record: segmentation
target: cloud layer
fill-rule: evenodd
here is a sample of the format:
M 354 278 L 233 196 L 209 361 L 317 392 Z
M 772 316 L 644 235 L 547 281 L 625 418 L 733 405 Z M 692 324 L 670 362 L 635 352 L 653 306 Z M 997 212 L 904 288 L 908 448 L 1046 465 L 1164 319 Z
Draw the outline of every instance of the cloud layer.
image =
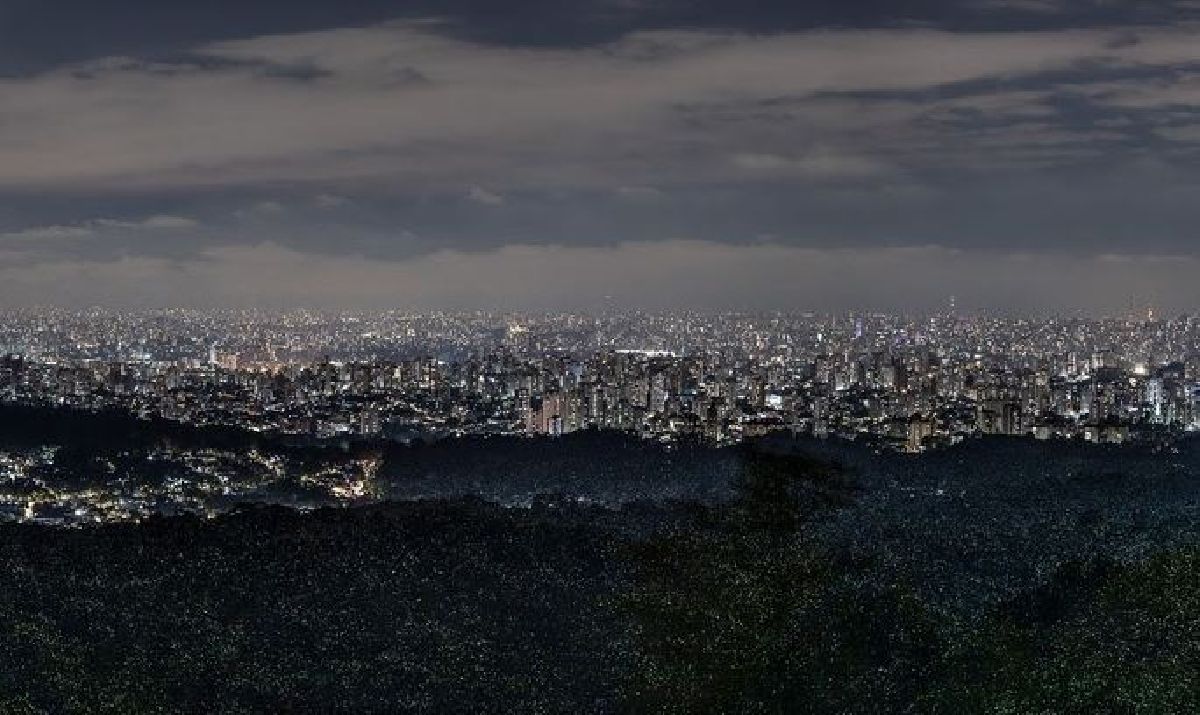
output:
M 636 251 L 664 247 L 660 260 L 683 261 L 697 252 L 740 266 L 738 256 L 778 255 L 782 265 L 818 264 L 883 280 L 899 307 L 928 301 L 907 289 L 914 277 L 945 288 L 993 263 L 1030 275 L 1014 255 L 1056 268 L 1064 309 L 1095 307 L 1087 271 L 1063 270 L 1071 258 L 1103 275 L 1114 264 L 1101 256 L 1130 256 L 1145 276 L 1176 280 L 1155 255 L 1191 261 L 1200 175 L 1200 32 L 1186 3 L 1156 3 L 1156 9 L 1118 18 L 1100 2 L 1040 1 L 925 7 L 908 27 L 889 9 L 837 28 L 795 18 L 776 5 L 725 23 L 714 7 L 686 22 L 684 8 L 665 2 L 654 12 L 630 3 L 590 3 L 588 16 L 607 19 L 605 38 L 564 34 L 518 43 L 479 13 L 187 43 L 164 52 L 96 57 L 0 76 L 0 266 L 42 267 L 19 282 L 33 298 L 55 300 L 53 273 L 89 266 L 96 278 L 95 299 L 130 297 L 126 276 L 141 270 L 203 276 L 230 256 L 297 262 L 343 270 L 355 286 L 328 292 L 330 302 L 374 303 L 347 266 L 380 264 L 381 278 L 454 255 L 457 275 L 519 289 L 510 255 L 591 256 L 597 272 L 609 259 L 650 260 Z M 764 304 L 763 281 L 744 269 L 712 287 L 716 302 Z M 416 296 L 391 287 L 397 301 L 461 303 L 470 292 L 443 291 L 444 281 Z M 289 295 L 284 283 L 243 298 L 257 302 Z M 1027 301 L 997 290 L 987 298 L 999 309 Z M 1186 301 L 1191 289 L 1163 284 L 1164 300 Z M 931 255 L 945 275 L 899 255 Z M 765 33 L 754 21 L 780 17 L 779 30 Z M 491 278 L 472 274 L 481 260 L 494 268 Z M 809 295 L 773 292 L 781 303 Z M 823 287 L 830 297 L 854 281 Z M 178 301 L 203 301 L 180 287 Z M 666 298 L 630 291 L 655 304 Z M 29 276 L 48 276 L 40 289 Z
M 175 63 L 108 58 L 0 83 L 0 102 L 8 108 L 0 141 L 0 186 L 107 186 L 111 188 L 392 177 L 412 184 L 442 186 L 487 178 L 538 188 L 572 188 L 642 173 L 665 181 L 725 179 L 730 159 L 739 168 L 821 177 L 880 173 L 892 161 L 898 168 L 942 164 L 982 168 L 979 155 L 998 148 L 1019 150 L 1016 157 L 1031 163 L 1070 163 L 1081 147 L 1094 149 L 1129 137 L 1117 126 L 1084 134 L 1065 120 L 1053 100 L 1069 98 L 1088 103 L 1096 112 L 1164 107 L 1195 108 L 1198 31 L 1187 27 L 1007 33 L 951 33 L 934 30 L 822 31 L 770 36 L 685 31 L 637 33 L 598 48 L 540 49 L 487 46 L 446 38 L 417 23 L 237 40 L 197 48 Z M 1191 125 L 1191 116 L 1157 117 L 1173 135 Z M 1036 84 L 1032 89 L 1010 89 L 1024 80 Z

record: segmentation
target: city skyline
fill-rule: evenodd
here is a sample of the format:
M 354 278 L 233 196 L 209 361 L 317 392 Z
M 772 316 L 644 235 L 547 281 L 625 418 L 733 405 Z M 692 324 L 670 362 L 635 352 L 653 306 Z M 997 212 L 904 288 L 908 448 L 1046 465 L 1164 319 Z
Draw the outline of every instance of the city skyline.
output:
M 715 2 L 616 0 L 383 3 L 171 3 L 126 0 L 105 6 L 65 1 L 5 3 L 0 19 L 0 305 L 456 310 L 836 310 L 936 311 L 954 294 L 964 309 L 1009 315 L 1187 313 L 1200 304 L 1194 204 L 1200 193 L 1200 4 L 1183 0 L 1120 4 L 1093 0 L 930 0 L 913 4 L 759 2 L 734 8 Z
M 1200 316 L 1114 320 L 980 318 L 948 311 L 928 318 L 878 314 L 622 314 L 372 313 L 139 311 L 0 311 L 0 417 L 21 425 L 30 419 L 47 431 L 92 429 L 86 422 L 148 434 L 223 434 L 244 448 L 190 449 L 168 444 L 152 453 L 150 462 L 188 473 L 161 484 L 124 480 L 105 490 L 53 484 L 74 464 L 70 449 L 0 449 L 0 469 L 8 473 L 7 487 L 0 481 L 0 517 L 63 524 L 133 519 L 176 510 L 214 514 L 289 475 L 334 503 L 356 503 L 379 495 L 377 452 L 401 447 L 569 436 L 598 440 L 626 437 L 673 448 L 717 448 L 782 438 L 849 444 L 877 453 L 965 450 L 998 436 L 1039 440 L 1053 450 L 1070 444 L 1123 445 L 1143 453 L 1191 449 L 1200 430 Z M 298 469 L 270 456 L 272 443 L 354 453 L 355 458 L 335 468 L 320 461 Z

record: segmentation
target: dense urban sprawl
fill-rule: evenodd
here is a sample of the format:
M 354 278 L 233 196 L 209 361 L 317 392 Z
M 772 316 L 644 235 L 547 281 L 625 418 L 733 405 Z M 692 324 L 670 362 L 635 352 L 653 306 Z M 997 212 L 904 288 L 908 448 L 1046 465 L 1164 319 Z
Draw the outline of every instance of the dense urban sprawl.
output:
M 0 343 L 0 400 L 11 403 L 119 410 L 199 425 L 228 425 L 264 432 L 324 438 L 488 434 L 561 434 L 591 428 L 619 430 L 666 441 L 689 436 L 726 444 L 781 429 L 815 435 L 868 436 L 914 453 L 982 433 L 1112 442 L 1161 437 L 1200 427 L 1200 320 L 1190 317 L 1171 319 L 1007 319 L 958 316 L 953 312 L 922 318 L 869 314 L 825 315 L 579 315 L 228 313 L 173 311 L 137 313 L 29 311 L 5 314 Z
M 591 430 L 612 431 L 671 444 L 729 445 L 774 433 L 858 440 L 878 449 L 917 453 L 985 434 L 1162 445 L 1200 426 L 1200 323 L 1195 319 L 999 319 L 943 314 L 921 318 L 870 314 L 576 315 L 239 313 L 63 311 L 7 312 L 0 323 L 0 398 L 9 439 L 0 446 L 0 518 L 68 524 L 135 519 L 166 512 L 218 513 L 239 500 L 354 503 L 378 497 L 379 445 L 422 443 L 448 437 L 557 436 Z M 80 449 L 77 435 L 111 428 L 113 435 Z M 171 437 L 169 424 L 192 432 Z M 45 421 L 34 431 L 28 414 Z M 225 431 L 216 441 L 204 430 Z M 25 426 L 25 441 L 11 438 Z

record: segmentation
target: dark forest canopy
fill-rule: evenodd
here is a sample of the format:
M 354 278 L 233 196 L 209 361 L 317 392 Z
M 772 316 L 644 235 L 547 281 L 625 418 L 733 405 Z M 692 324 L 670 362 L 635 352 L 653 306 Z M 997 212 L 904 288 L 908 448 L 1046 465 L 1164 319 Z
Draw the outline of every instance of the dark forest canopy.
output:
M 1 413 L 5 446 L 59 441 L 84 454 L 147 451 L 164 440 L 229 450 L 275 450 L 302 460 L 347 460 L 374 451 L 382 461 L 380 503 L 302 512 L 275 506 L 243 505 L 216 519 L 182 516 L 83 529 L 0 525 L 0 712 L 733 712 L 1194 712 L 1200 668 L 1200 446 L 1187 440 L 1174 451 L 983 439 L 917 458 L 876 452 L 860 444 L 774 438 L 732 449 L 660 445 L 602 432 L 555 440 L 487 439 L 415 445 L 294 446 L 255 435 L 144 422 L 121 416 Z
M 788 484 L 753 485 L 728 507 L 687 509 L 651 539 L 632 539 L 614 532 L 607 509 L 549 506 L 515 510 L 476 501 L 398 503 L 304 514 L 277 507 L 244 509 L 214 521 L 182 517 L 88 531 L 11 526 L 0 528 L 0 647 L 0 712 L 15 712 L 532 712 L 1020 712 L 1186 712 L 1196 707 L 1195 668 L 1200 629 L 1200 558 L 1195 550 L 1165 551 L 1135 564 L 1103 559 L 1065 564 L 1022 592 L 964 618 L 943 612 L 904 580 L 875 580 L 875 557 L 851 558 L 806 540 L 802 520 L 843 506 L 796 497 L 782 520 L 778 503 L 758 499 Z

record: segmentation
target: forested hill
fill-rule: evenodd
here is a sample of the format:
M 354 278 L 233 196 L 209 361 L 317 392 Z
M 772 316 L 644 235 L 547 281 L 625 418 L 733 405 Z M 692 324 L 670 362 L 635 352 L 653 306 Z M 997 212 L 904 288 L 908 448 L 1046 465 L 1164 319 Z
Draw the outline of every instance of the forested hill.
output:
M 0 712 L 863 712 L 1195 712 L 1200 705 L 1200 547 L 1194 446 L 1186 443 L 1177 454 L 1012 441 L 982 441 L 921 458 L 876 454 L 855 444 L 778 441 L 718 452 L 675 450 L 594 435 L 553 442 L 444 443 L 400 450 L 405 461 L 385 462 L 385 482 L 408 500 L 303 512 L 277 507 L 241 507 L 215 519 L 184 516 L 82 529 L 0 525 Z M 687 482 L 697 469 L 695 499 L 683 488 L 642 492 L 640 484 Z M 592 477 L 605 483 L 593 496 L 631 490 L 629 499 L 579 499 Z M 722 484 L 720 498 L 707 498 L 709 478 Z

